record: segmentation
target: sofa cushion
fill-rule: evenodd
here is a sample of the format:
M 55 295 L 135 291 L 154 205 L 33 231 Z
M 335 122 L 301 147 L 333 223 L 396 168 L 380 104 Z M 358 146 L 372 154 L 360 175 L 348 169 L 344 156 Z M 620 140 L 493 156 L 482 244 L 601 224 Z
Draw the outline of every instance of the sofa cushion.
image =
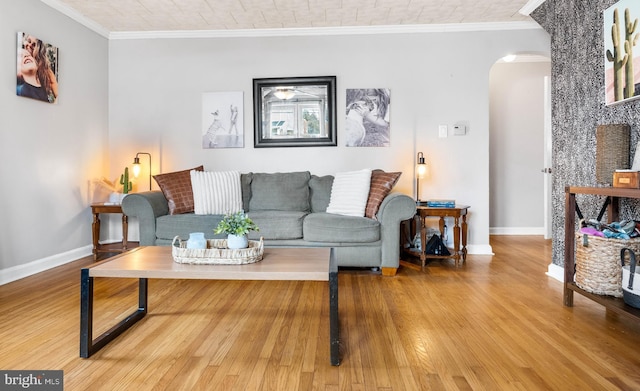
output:
M 350 216 L 364 216 L 371 180 L 371 169 L 364 169 L 362 170 L 337 173 L 333 182 L 330 201 L 326 211 L 328 213 Z
M 401 175 L 401 172 L 390 172 L 388 173 L 382 170 L 372 170 L 371 183 L 364 217 L 375 218 L 380 205 L 386 196 L 389 194 Z
M 176 215 L 165 215 L 157 217 L 156 222 L 156 235 L 158 239 L 171 240 L 178 234 L 184 240 L 188 239 L 190 233 L 195 232 L 204 232 L 206 238 L 211 238 L 216 237 L 223 238 L 227 235 L 214 235 L 214 229 L 222 219 L 224 215 L 196 215 L 192 213 L 187 213 Z
M 204 171 L 203 165 L 191 169 L 155 175 L 152 177 L 155 179 L 168 202 L 169 214 L 173 215 L 176 214 L 189 213 L 194 211 L 194 205 L 192 188 L 190 174 L 191 170 Z
M 308 184 L 310 177 L 310 172 L 292 172 L 288 173 L 253 173 L 251 183 L 251 199 L 249 203 L 249 212 L 268 210 L 293 211 L 307 212 L 310 210 L 309 199 L 309 188 Z
M 329 204 L 331 195 L 331 191 L 334 179 L 334 177 L 330 175 L 319 177 L 315 175 L 312 175 L 309 181 L 311 212 L 325 212 Z
M 192 170 L 190 173 L 193 192 L 195 214 L 229 214 L 238 212 L 242 210 L 242 199 L 240 173 L 237 171 L 220 171 L 216 172 Z
M 242 196 L 243 210 L 247 213 L 249 210 L 251 195 L 251 189 L 252 173 L 241 173 L 241 184 Z
M 249 239 L 258 239 L 262 237 L 266 240 L 302 239 L 303 235 L 303 221 L 308 212 L 292 211 L 250 211 L 248 215 L 259 228 L 259 231 L 253 231 L 248 234 Z
M 305 241 L 314 242 L 358 243 L 368 242 L 377 242 L 380 238 L 380 223 L 375 220 L 363 217 L 348 216 L 325 213 L 310 213 L 304 220 L 303 228 Z

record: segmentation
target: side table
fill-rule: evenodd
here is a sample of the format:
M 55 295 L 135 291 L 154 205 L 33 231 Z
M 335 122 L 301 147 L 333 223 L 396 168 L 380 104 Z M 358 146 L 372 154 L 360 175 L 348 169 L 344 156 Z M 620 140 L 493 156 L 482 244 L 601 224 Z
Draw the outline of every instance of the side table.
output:
M 453 207 L 439 207 L 417 206 L 416 215 L 419 219 L 421 243 L 422 247 L 418 254 L 421 261 L 421 267 L 424 269 L 426 258 L 442 259 L 447 258 L 454 258 L 456 269 L 459 265 L 459 262 L 462 257 L 462 262 L 466 261 L 467 250 L 466 245 L 467 245 L 468 225 L 466 219 L 468 210 L 471 206 L 461 205 L 456 205 Z M 453 234 L 454 244 L 452 255 L 442 255 L 426 254 L 425 249 L 427 241 L 426 236 L 427 232 L 426 221 L 427 217 L 439 217 L 439 227 L 441 235 L 444 235 L 445 225 L 445 217 L 450 217 L 454 218 Z
M 127 250 L 128 222 L 128 218 L 122 211 L 121 205 L 119 204 L 96 203 L 91 205 L 93 217 L 92 229 L 93 249 L 94 260 L 96 260 L 99 252 L 123 252 Z M 101 213 L 122 214 L 122 232 L 123 236 L 121 249 L 100 249 L 99 246 L 100 231 L 101 225 L 99 216 Z

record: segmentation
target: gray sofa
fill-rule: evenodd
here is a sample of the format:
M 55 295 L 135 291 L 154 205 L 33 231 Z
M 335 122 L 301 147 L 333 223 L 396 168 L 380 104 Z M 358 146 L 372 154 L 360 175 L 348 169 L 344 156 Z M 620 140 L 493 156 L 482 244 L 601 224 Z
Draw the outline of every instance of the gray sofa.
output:
M 335 247 L 339 266 L 380 268 L 384 275 L 395 275 L 400 260 L 400 222 L 414 217 L 416 209 L 414 199 L 402 194 L 391 192 L 382 200 L 375 218 L 347 216 L 325 213 L 330 199 L 333 176 L 318 177 L 307 172 L 286 173 L 249 173 L 241 175 L 243 208 L 261 230 L 250 233 L 249 239 L 264 237 L 265 247 Z M 139 223 L 140 245 L 170 245 L 176 235 L 186 240 L 191 232 L 204 232 L 206 238 L 223 238 L 225 235 L 215 235 L 213 231 L 223 215 L 170 214 L 167 200 L 161 191 L 128 194 L 122 202 L 122 210 L 129 218 L 137 218 Z

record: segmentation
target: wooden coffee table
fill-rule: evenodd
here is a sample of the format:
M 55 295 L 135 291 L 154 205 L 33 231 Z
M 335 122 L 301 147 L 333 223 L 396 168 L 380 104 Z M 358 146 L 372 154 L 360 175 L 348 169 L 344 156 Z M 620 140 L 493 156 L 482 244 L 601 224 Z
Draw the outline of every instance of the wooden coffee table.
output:
M 81 315 L 80 338 L 80 357 L 88 358 L 145 316 L 148 309 L 148 278 L 181 279 L 239 280 L 308 280 L 329 282 L 330 333 L 330 365 L 340 365 L 339 348 L 338 284 L 338 269 L 333 248 L 265 248 L 263 261 L 245 265 L 200 265 L 180 264 L 173 261 L 170 246 L 150 246 L 137 248 L 81 270 Z M 94 281 L 95 277 L 116 278 L 139 278 L 138 309 L 110 329 L 94 339 L 93 334 L 93 307 Z

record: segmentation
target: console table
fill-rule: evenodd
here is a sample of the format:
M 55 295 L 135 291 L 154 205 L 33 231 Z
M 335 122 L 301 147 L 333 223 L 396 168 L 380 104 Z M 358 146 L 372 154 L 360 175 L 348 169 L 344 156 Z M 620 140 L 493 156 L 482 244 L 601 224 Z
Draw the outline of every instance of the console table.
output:
M 426 259 L 431 258 L 437 259 L 454 258 L 456 269 L 459 265 L 461 257 L 463 262 L 466 261 L 467 250 L 466 245 L 467 245 L 468 225 L 466 219 L 468 210 L 471 206 L 461 205 L 456 205 L 453 207 L 439 207 L 417 206 L 416 215 L 419 219 L 419 225 L 421 241 L 421 249 L 417 252 L 409 250 L 407 251 L 420 257 L 421 263 L 421 267 L 424 269 Z M 453 233 L 454 245 L 451 255 L 437 255 L 425 253 L 427 232 L 426 221 L 427 217 L 439 217 L 439 226 L 441 237 L 444 235 L 445 227 L 445 217 L 450 217 L 454 219 Z
M 94 260 L 96 260 L 99 252 L 123 252 L 127 250 L 128 222 L 128 218 L 122 211 L 121 204 L 97 203 L 91 205 L 93 217 L 92 230 L 93 250 Z M 99 248 L 100 229 L 101 225 L 99 216 L 101 213 L 122 214 L 122 234 L 123 236 L 121 249 L 103 249 Z
M 617 221 L 619 212 L 619 199 L 626 198 L 640 199 L 640 189 L 617 188 L 611 187 L 575 187 L 569 186 L 565 188 L 565 223 L 564 284 L 564 305 L 569 307 L 573 306 L 573 293 L 576 292 L 605 306 L 607 309 L 619 314 L 640 318 L 640 309 L 629 306 L 624 303 L 623 299 L 610 296 L 594 294 L 580 288 L 576 284 L 574 280 L 575 270 L 575 229 L 576 231 L 575 218 L 576 214 L 579 209 L 576 204 L 576 194 L 581 194 L 607 197 L 601 215 L 606 207 L 608 222 Z

